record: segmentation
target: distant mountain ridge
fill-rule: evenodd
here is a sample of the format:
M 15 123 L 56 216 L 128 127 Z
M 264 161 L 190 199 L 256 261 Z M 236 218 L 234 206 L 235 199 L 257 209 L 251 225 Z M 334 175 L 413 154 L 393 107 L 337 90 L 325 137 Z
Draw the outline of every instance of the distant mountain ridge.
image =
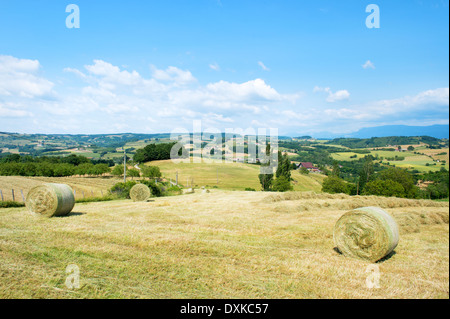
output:
M 387 125 L 389 126 L 384 126 L 368 128 L 364 128 L 352 134 L 351 133 L 351 137 L 358 138 L 384 137 L 391 136 L 428 136 L 438 138 L 440 139 L 445 138 L 449 138 L 449 125 L 418 126 L 394 125 Z
M 323 132 L 315 134 L 314 137 L 319 138 L 323 138 L 327 139 L 332 138 L 360 138 L 362 139 L 367 138 L 378 137 L 401 136 L 405 136 L 409 137 L 414 136 L 428 136 L 440 139 L 449 138 L 449 125 L 416 126 L 398 125 L 387 125 L 385 126 L 371 127 L 363 128 L 353 133 L 342 134 L 336 133 Z

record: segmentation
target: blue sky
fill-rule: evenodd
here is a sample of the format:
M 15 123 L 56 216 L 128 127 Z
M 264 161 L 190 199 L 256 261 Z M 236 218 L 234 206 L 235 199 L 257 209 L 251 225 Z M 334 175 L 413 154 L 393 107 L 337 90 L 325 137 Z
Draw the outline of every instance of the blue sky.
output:
M 42 1 L 2 0 L 0 4 L 0 131 L 32 133 L 111 133 L 128 132 L 145 133 L 170 132 L 177 128 L 192 130 L 193 120 L 202 120 L 203 128 L 278 128 L 281 135 L 321 134 L 319 132 L 348 133 L 364 127 L 393 124 L 418 125 L 448 124 L 449 108 L 449 42 L 448 1 L 438 0 L 416 1 L 352 1 L 348 0 L 288 1 L 205 0 L 151 1 Z M 66 28 L 66 5 L 75 3 L 80 9 L 80 29 Z M 373 3 L 380 7 L 380 29 L 366 28 L 366 6 Z

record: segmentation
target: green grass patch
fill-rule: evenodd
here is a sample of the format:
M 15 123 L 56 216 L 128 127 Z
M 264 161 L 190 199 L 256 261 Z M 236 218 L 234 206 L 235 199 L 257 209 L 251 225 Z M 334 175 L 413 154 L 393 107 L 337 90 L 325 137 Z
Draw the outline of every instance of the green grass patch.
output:
M 9 208 L 20 207 L 24 207 L 25 205 L 24 203 L 13 201 L 0 201 L 0 208 Z
M 117 200 L 118 198 L 112 195 L 106 195 L 108 196 L 98 197 L 94 197 L 78 199 L 74 202 L 79 203 L 84 203 L 99 202 L 103 202 L 108 201 Z

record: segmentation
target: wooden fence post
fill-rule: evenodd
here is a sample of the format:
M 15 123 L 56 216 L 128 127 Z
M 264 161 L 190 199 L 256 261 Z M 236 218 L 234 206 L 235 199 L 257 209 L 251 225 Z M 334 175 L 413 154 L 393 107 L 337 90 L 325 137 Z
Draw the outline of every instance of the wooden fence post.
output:
M 0 191 L 1 200 L 4 201 L 4 199 L 3 194 L 1 188 Z
M 25 197 L 22 189 L 20 190 L 23 201 L 25 204 Z
M 15 198 L 14 189 L 12 189 L 12 198 L 14 202 L 15 200 Z

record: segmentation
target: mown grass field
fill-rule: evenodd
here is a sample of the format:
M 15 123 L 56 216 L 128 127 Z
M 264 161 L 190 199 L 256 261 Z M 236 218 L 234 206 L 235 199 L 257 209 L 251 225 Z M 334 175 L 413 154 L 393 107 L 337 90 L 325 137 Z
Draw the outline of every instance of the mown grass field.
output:
M 221 189 L 228 190 L 244 190 L 247 188 L 252 188 L 259 191 L 261 187 L 258 176 L 260 172 L 260 166 L 240 163 L 214 163 L 206 161 L 202 163 L 182 163 L 176 164 L 170 160 L 165 161 L 156 161 L 145 164 L 159 167 L 163 176 L 174 181 L 178 171 L 178 183 L 186 187 L 194 185 L 196 187 L 206 186 L 210 188 L 216 186 Z M 322 183 L 326 176 L 318 174 L 301 175 L 298 171 L 292 171 L 292 176 L 294 180 L 293 185 L 295 191 L 310 191 L 321 192 Z
M 245 188 L 252 188 L 259 191 L 261 188 L 258 177 L 259 173 L 259 166 L 237 163 L 223 164 L 203 163 L 199 164 L 195 163 L 176 164 L 170 161 L 158 161 L 147 164 L 160 167 L 163 177 L 174 180 L 178 171 L 179 184 L 186 187 L 192 187 L 192 180 L 194 183 L 194 187 L 199 188 L 203 186 L 210 188 L 216 187 L 220 189 L 229 190 L 245 190 Z M 43 183 L 62 183 L 67 184 L 73 188 L 77 199 L 102 196 L 102 194 L 106 195 L 107 191 L 118 182 L 123 182 L 123 177 L 79 177 L 75 176 L 71 177 L 33 177 L 11 176 L 0 176 L 0 190 L 2 190 L 4 201 L 13 200 L 11 190 L 14 189 L 16 201 L 22 202 L 22 191 L 25 197 L 30 189 Z M 322 187 L 322 183 L 326 176 L 318 174 L 301 175 L 298 171 L 292 171 L 292 176 L 294 180 L 292 184 L 295 191 L 310 191 L 321 192 Z M 217 173 L 219 178 L 219 182 L 217 185 Z M 127 180 L 133 180 L 128 177 Z
M 304 193 L 269 194 L 260 192 L 236 192 L 214 190 L 209 194 L 196 194 L 164 198 L 158 198 L 146 203 L 135 203 L 126 200 L 100 203 L 78 204 L 68 217 L 47 219 L 32 215 L 23 208 L 0 209 L 0 298 L 445 298 L 449 298 L 449 244 L 448 203 L 399 199 Z M 381 206 L 400 220 L 402 216 L 417 215 L 420 221 L 411 231 L 410 225 L 402 224 L 400 243 L 391 257 L 377 264 L 380 270 L 380 289 L 369 289 L 366 285 L 368 263 L 344 257 L 334 250 L 333 227 L 340 216 L 350 209 L 362 206 Z M 65 284 L 67 276 L 66 267 L 73 264 L 80 269 L 80 289 L 68 289 Z M 441 218 L 430 218 L 437 212 Z

